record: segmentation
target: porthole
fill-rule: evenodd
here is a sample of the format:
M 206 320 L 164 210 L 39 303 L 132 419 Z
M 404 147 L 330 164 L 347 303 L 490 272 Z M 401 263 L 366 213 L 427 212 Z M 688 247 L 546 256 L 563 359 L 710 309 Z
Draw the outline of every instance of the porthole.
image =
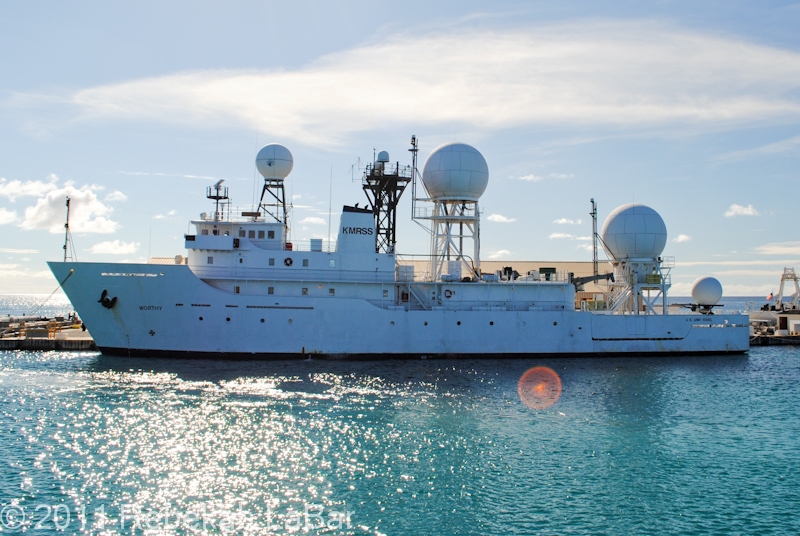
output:
M 262 317 L 260 320 L 261 323 L 264 323 L 265 321 L 264 317 L 263 319 Z
M 557 326 L 557 322 L 554 321 L 553 324 L 555 326 Z
M 288 323 L 291 324 L 292 324 L 293 320 L 292 319 L 288 319 Z
M 461 321 L 457 321 L 457 325 L 461 326 L 459 325 L 461 325 Z
M 198 318 L 200 319 L 198 320 L 203 321 L 203 317 L 202 316 Z
M 424 323 L 424 326 L 427 326 L 428 324 L 428 323 L 426 320 Z
M 231 318 L 230 320 L 230 317 L 227 317 L 226 320 L 228 322 L 230 322 Z
M 490 326 L 492 326 L 495 324 L 493 323 L 495 322 L 491 321 L 489 322 Z
M 396 322 L 392 321 L 391 320 L 390 325 L 394 326 L 392 325 L 395 325 L 395 323 Z

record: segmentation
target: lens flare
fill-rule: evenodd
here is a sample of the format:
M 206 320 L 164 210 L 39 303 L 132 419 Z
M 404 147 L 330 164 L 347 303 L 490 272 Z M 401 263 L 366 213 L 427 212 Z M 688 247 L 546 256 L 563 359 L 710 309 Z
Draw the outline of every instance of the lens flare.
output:
M 521 377 L 518 384 L 518 393 L 521 400 L 526 406 L 532 409 L 539 410 L 545 409 L 551 406 L 559 399 L 562 389 L 561 381 L 557 373 L 548 367 L 539 366 L 527 370 Z

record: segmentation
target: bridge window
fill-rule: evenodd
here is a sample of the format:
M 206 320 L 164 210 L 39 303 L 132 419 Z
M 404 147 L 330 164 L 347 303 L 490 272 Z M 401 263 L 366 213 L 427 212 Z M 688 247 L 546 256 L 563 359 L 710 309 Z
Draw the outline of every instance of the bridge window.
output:
M 219 231 L 218 229 L 214 229 L 212 232 L 213 235 L 215 236 L 219 235 Z
M 263 230 L 259 230 L 258 233 L 258 238 L 260 239 L 264 239 L 265 237 L 265 232 Z
M 244 229 L 239 229 L 239 237 L 245 237 L 246 235 L 246 233 Z
M 389 292 L 388 289 L 384 289 L 383 292 L 383 297 L 388 297 Z
M 269 258 L 268 264 L 270 265 L 268 266 L 274 266 L 275 264 L 275 259 L 273 258 Z
M 268 294 L 272 295 L 273 293 L 274 295 L 274 287 L 270 286 L 269 288 L 268 286 Z
M 269 239 L 273 239 L 275 238 L 275 234 L 274 230 L 270 230 L 269 232 L 268 230 L 268 237 Z
M 303 265 L 304 267 L 308 267 L 309 265 L 309 260 L 307 259 L 303 259 Z
M 334 288 L 330 288 L 329 291 L 329 295 L 331 296 L 335 296 L 335 290 Z
M 214 260 L 213 256 L 209 256 L 207 259 L 207 264 L 213 264 Z
M 253 239 L 255 238 L 255 231 L 253 230 L 249 230 L 248 233 L 248 238 Z
M 202 229 L 201 231 L 201 235 L 207 235 L 209 234 L 208 229 Z

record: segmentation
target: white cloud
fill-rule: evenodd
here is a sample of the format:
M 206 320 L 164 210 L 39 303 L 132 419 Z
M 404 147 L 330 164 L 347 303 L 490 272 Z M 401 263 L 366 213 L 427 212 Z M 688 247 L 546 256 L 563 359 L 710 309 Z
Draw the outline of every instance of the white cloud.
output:
M 6 197 L 13 202 L 18 197 L 40 197 L 48 192 L 57 188 L 58 176 L 51 174 L 45 182 L 39 180 L 22 182 L 18 180 L 13 180 L 9 181 L 4 178 L 0 178 L 0 196 Z
M 533 174 L 528 174 L 520 176 L 515 176 L 509 177 L 513 179 L 526 181 L 531 182 L 538 182 L 542 181 L 546 177 Z M 553 173 L 547 174 L 547 178 L 554 179 L 564 179 L 573 177 L 573 174 Z
M 534 174 L 527 174 L 529 175 L 517 176 L 513 176 L 510 178 L 514 179 L 526 181 L 531 182 L 538 182 L 542 180 L 543 178 L 542 176 L 538 176 Z
M 516 218 L 511 218 L 498 214 L 491 214 L 487 219 L 489 221 L 501 223 L 510 223 L 516 221 Z
M 566 218 L 559 218 L 561 219 L 554 220 L 554 223 L 561 225 L 577 225 L 582 223 L 581 219 L 574 220 Z
M 577 236 L 573 239 L 580 241 L 591 241 L 593 237 L 589 236 Z
M 19 254 L 35 254 L 40 252 L 38 250 L 28 249 L 1 248 L 0 248 L 0 253 Z
M 0 207 L 0 225 L 10 224 L 17 221 L 17 216 L 16 212 L 7 210 L 7 209 Z
M 174 216 L 177 212 L 173 209 L 166 213 L 168 214 L 158 214 L 154 216 L 153 215 L 153 219 L 159 220 Z
M 752 205 L 744 206 L 736 204 L 732 204 L 729 208 L 725 213 L 725 217 L 748 216 L 758 216 L 759 214 L 757 210 Z
M 102 254 L 125 255 L 136 253 L 140 247 L 140 243 L 134 242 L 127 243 L 119 240 L 115 240 L 113 241 L 105 241 L 93 245 L 89 251 L 94 254 Z
M 309 216 L 299 221 L 300 224 L 325 225 L 327 222 L 326 220 L 322 218 Z
M 780 280 L 781 276 L 781 272 L 776 270 L 759 270 L 741 269 L 739 270 L 730 270 L 712 271 L 711 274 L 715 276 L 731 276 L 754 277 L 768 277 L 773 278 L 776 282 Z
M 503 249 L 495 252 L 489 253 L 487 257 L 490 259 L 499 259 L 508 258 L 511 254 L 512 253 L 508 250 Z
M 122 192 L 118 190 L 114 190 L 114 191 L 110 193 L 105 197 L 105 201 L 109 202 L 118 201 L 125 201 L 129 197 Z
M 684 234 L 680 234 L 675 238 L 674 237 L 673 242 L 680 243 L 691 241 L 691 236 Z
M 42 270 L 34 272 L 27 267 L 16 264 L 0 264 L 0 279 L 11 278 L 53 278 L 52 273 L 48 270 Z
M 756 253 L 770 255 L 800 255 L 800 242 L 785 242 L 781 243 L 772 243 L 760 246 L 754 249 Z
M 66 97 L 84 119 L 152 120 L 194 125 L 237 125 L 310 144 L 337 145 L 349 134 L 381 128 L 386 124 L 445 124 L 492 131 L 524 125 L 675 125 L 677 121 L 713 124 L 760 120 L 785 122 L 800 115 L 800 53 L 788 50 L 647 21 L 591 21 L 528 26 L 501 32 L 462 26 L 450 30 L 396 34 L 377 43 L 330 54 L 295 70 L 209 70 L 179 73 L 84 89 Z M 16 108 L 53 102 L 53 97 L 18 95 L 9 101 Z M 408 95 L 407 87 L 415 87 L 413 100 Z M 417 62 L 407 62 L 408 57 L 423 58 Z
M 551 239 L 572 239 L 576 238 L 572 235 L 567 233 L 551 233 L 548 238 Z
M 760 259 L 762 260 L 744 261 L 740 260 L 722 261 L 676 261 L 676 267 L 709 266 L 764 266 L 769 265 L 781 267 L 791 266 L 797 263 L 797 259 L 784 259 L 776 260 Z M 769 250 L 765 251 L 758 251 L 761 248 L 757 248 L 758 253 L 770 254 Z M 800 243 L 797 243 L 797 247 L 800 248 Z M 793 252 L 789 251 L 790 255 Z M 763 249 L 765 246 L 761 246 Z
M 117 172 L 124 175 L 139 176 L 166 177 L 172 177 L 207 180 L 211 181 L 226 180 L 230 181 L 235 180 L 253 180 L 244 177 L 236 178 L 218 177 L 201 175 L 172 173 L 156 172 L 141 172 L 119 171 Z
M 63 233 L 66 214 L 65 200 L 68 195 L 71 199 L 70 210 L 70 230 L 75 233 L 110 233 L 115 231 L 119 228 L 119 224 L 109 219 L 113 209 L 103 204 L 92 190 L 85 186 L 80 190 L 68 183 L 63 188 L 51 189 L 44 197 L 40 197 L 35 205 L 26 208 L 24 218 L 20 227 L 26 230 L 47 230 L 51 233 Z
M 800 152 L 800 136 L 796 136 L 773 143 L 761 146 L 756 148 L 733 152 L 722 155 L 717 158 L 718 161 L 729 162 L 744 160 L 751 158 L 796 152 Z

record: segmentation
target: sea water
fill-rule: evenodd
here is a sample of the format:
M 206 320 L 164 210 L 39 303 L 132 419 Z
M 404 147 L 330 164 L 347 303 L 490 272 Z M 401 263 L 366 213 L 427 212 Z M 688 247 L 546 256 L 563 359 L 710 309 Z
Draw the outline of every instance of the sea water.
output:
M 2 533 L 71 534 L 791 534 L 800 533 L 800 347 L 758 347 L 743 355 L 713 356 L 484 360 L 226 362 L 105 357 L 95 352 L 0 352 L 0 527 Z M 554 370 L 561 383 L 560 396 L 546 409 L 532 410 L 519 399 L 519 379 L 534 366 Z

